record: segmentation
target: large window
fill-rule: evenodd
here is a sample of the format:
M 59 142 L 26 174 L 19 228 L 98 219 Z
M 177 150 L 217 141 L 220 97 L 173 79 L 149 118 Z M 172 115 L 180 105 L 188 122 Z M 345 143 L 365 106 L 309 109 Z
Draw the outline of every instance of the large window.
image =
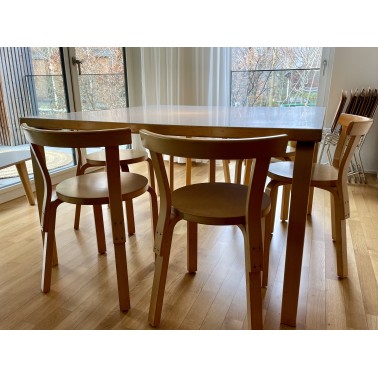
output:
M 247 47 L 243 48 L 232 48 L 231 95 L 231 106 L 316 106 L 319 84 L 322 53 L 322 48 L 298 47 Z
M 71 111 L 88 111 L 124 107 L 128 105 L 125 57 L 125 49 L 118 47 L 78 47 L 74 48 L 44 47 L 23 48 L 0 48 L 0 68 L 5 67 L 3 74 L 4 90 L 0 92 L 0 100 L 4 100 L 7 106 L 4 110 L 12 121 L 6 128 L 7 134 L 1 133 L 0 152 L 30 149 L 19 127 L 18 120 L 20 116 L 29 115 L 46 115 Z M 52 173 L 72 167 L 75 163 L 75 155 L 73 149 L 46 148 L 46 154 L 47 166 Z M 16 168 L 13 166 L 0 171 L 0 189 L 19 183 L 20 181 Z M 31 179 L 33 175 L 31 161 L 27 161 L 27 169 Z
M 60 112 L 67 112 L 68 108 L 66 95 L 62 65 L 61 53 L 59 47 L 31 47 L 31 52 L 33 68 L 33 75 L 27 77 L 28 81 L 31 101 L 35 101 L 37 109 L 39 115 L 59 113 Z

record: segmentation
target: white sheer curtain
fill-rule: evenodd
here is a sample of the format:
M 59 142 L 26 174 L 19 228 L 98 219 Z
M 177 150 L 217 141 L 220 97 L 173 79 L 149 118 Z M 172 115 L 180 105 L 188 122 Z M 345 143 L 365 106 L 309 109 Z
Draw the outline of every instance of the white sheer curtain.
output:
M 156 48 L 145 47 L 141 48 L 126 48 L 130 106 L 153 105 L 190 105 L 215 106 L 230 105 L 230 84 L 231 66 L 230 48 L 214 47 L 168 47 Z M 133 148 L 143 148 L 139 136 L 135 135 L 133 141 Z

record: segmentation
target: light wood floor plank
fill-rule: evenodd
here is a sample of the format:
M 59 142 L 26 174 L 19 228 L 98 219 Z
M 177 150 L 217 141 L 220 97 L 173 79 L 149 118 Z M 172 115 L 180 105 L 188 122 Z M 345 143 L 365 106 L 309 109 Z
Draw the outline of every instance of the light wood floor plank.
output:
M 146 195 L 134 200 L 136 235 L 127 238 L 126 245 L 132 308 L 125 314 L 119 311 L 109 210 L 107 206 L 103 207 L 107 253 L 101 256 L 97 253 L 92 208 L 83 206 L 80 230 L 73 230 L 74 206 L 63 204 L 58 210 L 56 234 L 60 266 L 53 268 L 51 292 L 47 294 L 40 293 L 42 244 L 36 207 L 28 206 L 23 197 L 0 205 L 0 329 L 145 329 L 149 330 L 170 329 L 229 329 L 242 330 L 247 328 L 243 246 L 243 237 L 238 227 L 221 227 L 199 226 L 198 272 L 190 275 L 186 270 L 186 222 L 180 222 L 175 229 L 160 328 L 153 329 L 148 322 L 148 312 L 154 268 L 149 199 Z M 331 238 L 330 207 L 329 194 L 315 189 L 312 215 L 307 218 L 297 322 L 297 329 L 354 329 L 377 330 L 378 324 L 378 179 L 368 175 L 368 184 L 349 184 L 351 218 L 347 222 L 348 278 L 337 279 L 335 248 Z M 268 287 L 263 290 L 263 307 L 264 329 L 294 329 L 280 324 L 283 277 L 285 259 L 287 224 L 276 217 L 271 246 Z M 192 182 L 205 182 L 208 176 L 208 164 L 193 163 Z M 185 184 L 185 165 L 175 164 L 176 189 Z M 131 171 L 147 174 L 146 164 L 136 164 Z M 217 180 L 223 180 L 223 170 L 221 164 L 217 168 Z M 278 202 L 277 215 L 281 206 Z

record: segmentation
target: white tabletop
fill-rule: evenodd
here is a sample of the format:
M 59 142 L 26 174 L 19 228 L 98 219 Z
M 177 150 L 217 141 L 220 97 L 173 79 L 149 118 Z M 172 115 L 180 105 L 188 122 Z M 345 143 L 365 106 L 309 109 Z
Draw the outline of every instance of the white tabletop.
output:
M 96 111 L 65 113 L 33 117 L 22 117 L 20 121 L 31 126 L 46 128 L 101 129 L 107 128 L 130 127 L 134 133 L 138 133 L 143 128 L 160 133 L 189 136 L 234 137 L 247 137 L 263 135 L 286 133 L 292 140 L 311 141 L 320 141 L 325 111 L 324 107 L 219 107 L 197 106 L 145 106 Z

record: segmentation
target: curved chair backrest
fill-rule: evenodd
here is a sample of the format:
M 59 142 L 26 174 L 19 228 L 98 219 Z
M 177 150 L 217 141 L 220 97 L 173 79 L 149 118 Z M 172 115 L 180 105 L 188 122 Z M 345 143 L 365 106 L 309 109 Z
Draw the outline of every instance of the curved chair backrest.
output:
M 31 143 L 41 146 L 78 148 L 93 147 L 118 146 L 124 144 L 131 144 L 131 130 L 128 128 L 118 129 L 82 131 L 64 130 L 52 130 L 35 128 L 24 124 L 22 126 L 27 140 Z
M 131 131 L 129 128 L 119 129 L 84 131 L 39 129 L 23 124 L 22 127 L 26 138 L 30 143 L 32 153 L 38 166 L 39 171 L 43 178 L 44 192 L 42 207 L 42 214 L 49 214 L 44 209 L 48 206 L 51 201 L 52 193 L 52 186 L 42 147 L 48 146 L 51 147 L 74 148 L 97 147 L 105 147 L 107 158 L 107 175 L 113 179 L 116 188 L 120 179 L 119 172 L 119 145 L 127 144 L 131 143 Z M 41 219 L 42 228 L 44 224 L 48 224 L 48 220 L 43 216 Z
M 287 135 L 280 135 L 268 137 L 236 139 L 189 138 L 157 134 L 141 129 L 140 134 L 142 139 L 143 145 L 151 151 L 161 154 L 188 158 L 229 160 L 237 159 L 237 160 L 269 157 L 282 154 L 282 150 L 281 146 Z
M 342 126 L 339 140 L 337 144 L 332 165 L 339 169 L 339 179 L 346 181 L 346 176 L 350 161 L 361 138 L 367 134 L 373 123 L 373 119 L 356 115 L 341 113 L 338 123 Z
M 161 211 L 170 212 L 171 204 L 171 192 L 169 186 L 168 179 L 163 159 L 163 154 L 176 156 L 180 157 L 204 159 L 224 160 L 235 159 L 239 160 L 246 159 L 255 159 L 255 162 L 249 186 L 247 208 L 247 213 L 248 219 L 252 219 L 248 216 L 252 210 L 261 209 L 261 204 L 268 169 L 271 158 L 275 156 L 283 156 L 286 150 L 288 139 L 287 135 L 280 135 L 268 137 L 241 139 L 234 139 L 186 138 L 162 135 L 150 132 L 145 130 L 141 130 L 140 135 L 144 146 L 150 151 L 156 174 L 161 197 L 165 199 L 161 203 Z

